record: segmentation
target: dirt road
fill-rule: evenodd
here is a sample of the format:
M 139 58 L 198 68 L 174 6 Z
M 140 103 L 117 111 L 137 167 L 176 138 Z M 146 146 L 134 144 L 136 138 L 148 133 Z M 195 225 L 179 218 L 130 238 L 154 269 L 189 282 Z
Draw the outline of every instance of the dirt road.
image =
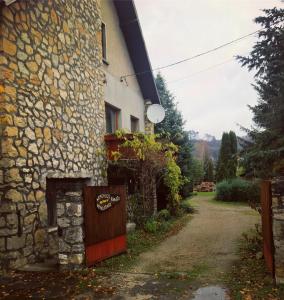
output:
M 138 262 L 128 274 L 121 274 L 114 277 L 115 282 L 120 282 L 120 294 L 112 299 L 193 299 L 191 296 L 194 290 L 198 287 L 209 284 L 221 284 L 220 279 L 223 273 L 229 271 L 231 266 L 236 258 L 236 252 L 238 245 L 238 240 L 243 233 L 254 227 L 255 223 L 259 223 L 259 218 L 258 214 L 245 205 L 225 204 L 210 200 L 213 197 L 206 197 L 205 196 L 192 198 L 192 203 L 197 211 L 193 218 L 178 234 L 167 239 L 153 250 L 142 254 Z M 194 284 L 184 281 L 174 279 L 177 274 L 187 274 L 194 279 Z M 173 274 L 172 280 L 167 279 L 168 277 L 157 278 L 154 274 L 164 272 L 167 274 Z M 146 275 L 143 273 L 150 273 L 154 275 Z

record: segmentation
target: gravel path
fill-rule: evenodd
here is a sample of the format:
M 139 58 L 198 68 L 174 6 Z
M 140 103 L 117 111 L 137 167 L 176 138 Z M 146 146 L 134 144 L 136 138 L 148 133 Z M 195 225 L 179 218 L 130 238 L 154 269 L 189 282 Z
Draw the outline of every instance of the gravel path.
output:
M 139 263 L 133 270 L 137 272 L 181 271 L 190 271 L 193 269 L 206 269 L 218 272 L 226 272 L 236 258 L 235 254 L 237 247 L 237 242 L 243 232 L 247 231 L 260 221 L 258 214 L 246 206 L 226 204 L 219 204 L 214 201 L 210 201 L 211 197 L 206 197 L 196 197 L 192 200 L 192 204 L 196 207 L 197 211 L 193 218 L 178 234 L 167 239 L 152 251 L 147 252 L 142 254 L 140 258 Z
M 260 221 L 259 216 L 255 211 L 244 205 L 223 204 L 211 200 L 212 197 L 202 196 L 193 198 L 191 202 L 197 210 L 192 219 L 177 235 L 168 238 L 153 250 L 142 254 L 138 262 L 128 274 L 122 274 L 112 277 L 113 282 L 119 285 L 118 293 L 112 299 L 193 299 L 195 291 L 200 287 L 217 284 L 222 287 L 220 280 L 221 275 L 225 272 L 229 272 L 231 266 L 236 258 L 236 253 L 238 245 L 238 241 L 242 234 L 255 226 Z M 165 274 L 183 274 L 183 272 L 194 278 L 190 283 L 186 280 L 161 278 L 153 274 L 165 272 Z M 194 299 L 213 299 L 210 295 L 209 298 L 203 297 L 199 298 L 198 295 Z M 221 296 L 214 299 L 229 299 L 230 298 Z M 145 275 L 145 273 L 152 273 L 153 275 Z

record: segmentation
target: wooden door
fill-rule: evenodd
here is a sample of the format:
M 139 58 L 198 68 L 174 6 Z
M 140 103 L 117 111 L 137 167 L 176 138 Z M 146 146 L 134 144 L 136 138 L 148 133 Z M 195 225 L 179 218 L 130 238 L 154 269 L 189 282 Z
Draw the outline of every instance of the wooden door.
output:
M 89 186 L 84 188 L 84 207 L 85 231 L 86 264 L 90 266 L 102 260 L 126 251 L 126 193 L 125 186 L 117 186 L 97 187 Z

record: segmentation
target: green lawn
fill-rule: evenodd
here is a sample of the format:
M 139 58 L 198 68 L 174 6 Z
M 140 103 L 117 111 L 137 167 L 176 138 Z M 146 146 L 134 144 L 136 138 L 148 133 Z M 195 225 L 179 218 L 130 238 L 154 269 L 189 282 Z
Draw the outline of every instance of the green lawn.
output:
M 197 192 L 197 196 L 210 196 L 215 197 L 216 193 L 217 192 Z

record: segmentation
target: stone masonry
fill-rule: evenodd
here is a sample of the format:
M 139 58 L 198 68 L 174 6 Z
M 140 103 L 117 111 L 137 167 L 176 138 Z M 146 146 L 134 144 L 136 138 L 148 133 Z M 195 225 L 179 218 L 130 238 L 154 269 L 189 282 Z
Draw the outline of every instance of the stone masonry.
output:
M 103 154 L 103 136 L 105 129 L 103 91 L 103 82 L 101 44 L 101 16 L 99 0 L 28 0 L 19 0 L 6 7 L 1 1 L 0 34 L 0 132 L 1 139 L 0 152 L 0 268 L 14 268 L 55 253 L 55 233 L 48 234 L 46 196 L 46 178 L 89 178 L 94 185 L 102 185 L 105 181 L 105 160 Z M 74 204 L 66 205 L 59 221 L 62 226 L 64 222 L 80 222 L 80 216 L 71 216 L 65 220 L 62 216 L 69 216 L 69 211 Z M 71 245 L 72 253 L 80 253 L 78 245 Z M 70 235 L 63 230 L 63 234 Z M 78 251 L 74 252 L 74 246 Z
M 57 210 L 59 233 L 58 241 L 59 243 L 58 253 L 59 261 L 61 268 L 77 268 L 82 266 L 84 262 L 85 258 L 85 248 L 83 240 L 84 238 L 83 215 L 83 198 L 82 191 L 77 191 L 73 192 L 66 192 L 62 195 L 59 194 L 57 198 Z
M 280 178 L 272 181 L 272 196 L 273 204 L 272 208 L 273 214 L 273 234 L 275 253 L 274 252 L 275 272 L 276 283 L 284 283 L 284 178 Z

